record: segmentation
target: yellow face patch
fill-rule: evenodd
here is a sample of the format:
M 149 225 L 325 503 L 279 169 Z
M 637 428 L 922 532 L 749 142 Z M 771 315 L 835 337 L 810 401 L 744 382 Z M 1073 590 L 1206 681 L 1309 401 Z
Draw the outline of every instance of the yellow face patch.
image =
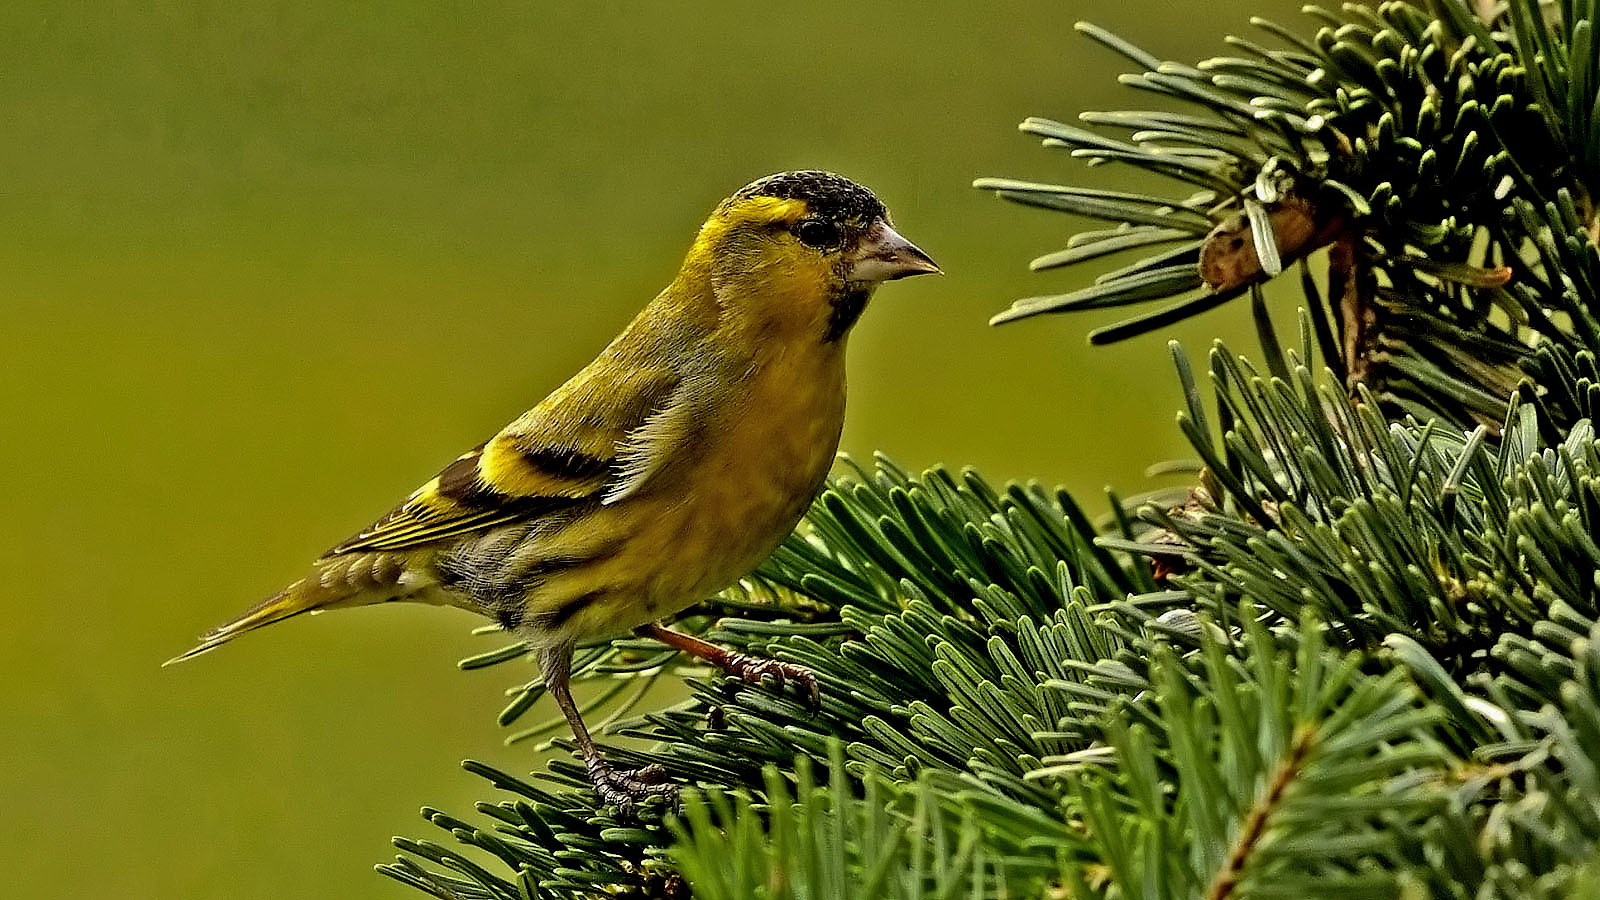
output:
M 792 225 L 805 217 L 808 212 L 808 205 L 802 200 L 758 196 L 725 203 L 702 226 L 694 244 L 694 251 L 706 251 L 719 244 L 724 236 L 731 230 L 754 225 Z
M 798 221 L 808 213 L 808 206 L 805 201 L 797 199 L 784 199 L 769 197 L 754 197 L 742 200 L 729 206 L 719 218 L 749 222 L 755 221 L 792 223 Z

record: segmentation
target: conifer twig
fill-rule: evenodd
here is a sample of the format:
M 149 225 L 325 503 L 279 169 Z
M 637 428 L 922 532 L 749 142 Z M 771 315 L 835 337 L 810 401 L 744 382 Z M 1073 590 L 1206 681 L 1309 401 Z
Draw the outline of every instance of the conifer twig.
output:
M 1280 808 L 1285 793 L 1298 776 L 1314 744 L 1317 733 L 1315 728 L 1305 725 L 1296 730 L 1287 754 L 1272 775 L 1265 792 L 1251 810 L 1230 848 L 1226 860 L 1216 873 L 1205 892 L 1206 900 L 1227 900 L 1235 891 L 1249 862 L 1252 853 L 1265 833 L 1276 810 Z

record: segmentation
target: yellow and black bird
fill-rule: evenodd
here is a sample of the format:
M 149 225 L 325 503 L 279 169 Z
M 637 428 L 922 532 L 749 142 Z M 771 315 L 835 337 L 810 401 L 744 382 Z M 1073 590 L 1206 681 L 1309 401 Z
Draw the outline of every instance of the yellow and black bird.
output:
M 442 604 L 480 612 L 538 648 L 545 683 L 569 722 L 600 798 L 626 808 L 642 798 L 672 794 L 659 770 L 624 771 L 609 767 L 581 719 L 567 683 L 576 643 L 635 630 L 755 683 L 768 676 L 816 694 L 815 680 L 805 669 L 737 654 L 658 624 L 748 574 L 789 534 L 823 484 L 836 452 L 845 411 L 845 343 L 875 288 L 887 280 L 940 271 L 929 257 L 891 228 L 886 207 L 867 189 L 835 173 L 800 171 L 763 177 L 724 200 L 704 223 L 675 278 L 589 365 L 486 442 L 458 458 L 386 516 L 314 561 L 310 574 L 204 637 L 181 661 L 255 629 L 308 611 L 400 601 Z

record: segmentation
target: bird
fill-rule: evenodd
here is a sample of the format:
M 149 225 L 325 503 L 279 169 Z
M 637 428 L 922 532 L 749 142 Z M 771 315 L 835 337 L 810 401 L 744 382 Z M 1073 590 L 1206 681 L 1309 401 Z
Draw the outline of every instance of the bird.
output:
M 676 796 L 659 767 L 628 770 L 613 766 L 588 731 L 570 691 L 574 647 L 630 633 L 651 637 L 747 681 L 799 688 L 814 705 L 819 699 L 814 674 L 797 665 L 736 653 L 664 624 L 750 573 L 790 534 L 825 483 L 840 441 L 846 402 L 846 341 L 877 287 L 888 281 L 941 271 L 929 256 L 894 230 L 886 207 L 870 190 L 838 174 L 806 169 L 761 177 L 721 201 L 701 226 L 673 280 L 588 365 L 485 442 L 458 457 L 391 511 L 314 561 L 307 575 L 201 638 L 197 646 L 167 663 L 190 659 L 261 627 L 312 611 L 402 601 L 458 607 L 486 616 L 535 649 L 543 682 L 569 724 L 598 798 L 625 811 L 653 797 Z

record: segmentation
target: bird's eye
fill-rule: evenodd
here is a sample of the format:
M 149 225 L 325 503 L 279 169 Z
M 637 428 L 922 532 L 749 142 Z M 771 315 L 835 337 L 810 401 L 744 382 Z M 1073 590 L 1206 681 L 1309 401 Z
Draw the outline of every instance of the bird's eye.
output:
M 811 247 L 820 249 L 831 247 L 837 244 L 839 240 L 839 230 L 837 226 L 828 220 L 819 218 L 808 218 L 795 225 L 794 232 L 801 242 Z

